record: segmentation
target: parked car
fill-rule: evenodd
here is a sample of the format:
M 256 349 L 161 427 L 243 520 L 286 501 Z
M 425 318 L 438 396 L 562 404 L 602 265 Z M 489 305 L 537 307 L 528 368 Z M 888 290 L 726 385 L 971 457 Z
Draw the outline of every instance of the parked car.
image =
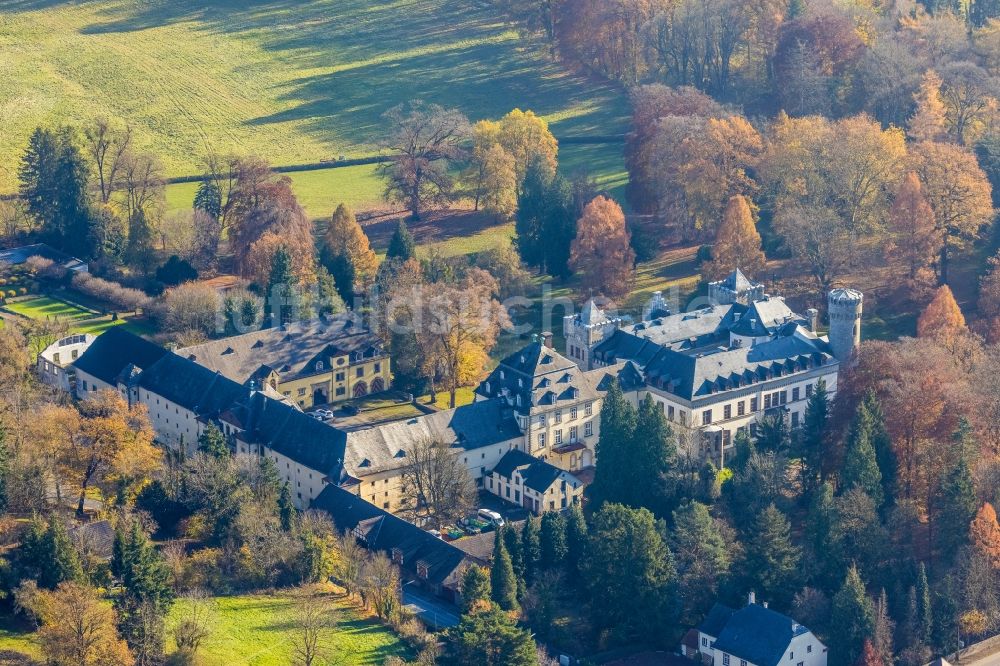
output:
M 342 411 L 347 414 L 353 416 L 359 414 L 360 411 L 358 407 L 355 405 L 348 403 L 341 407 Z
M 321 421 L 325 420 L 323 415 L 322 415 L 317 411 L 312 411 L 314 412 L 309 412 L 308 415 L 320 421 Z
M 505 522 L 502 516 L 498 512 L 483 508 L 478 511 L 478 517 L 496 527 L 504 527 Z
M 317 409 L 314 413 L 318 414 L 325 419 L 333 418 L 334 416 L 333 412 L 328 409 Z

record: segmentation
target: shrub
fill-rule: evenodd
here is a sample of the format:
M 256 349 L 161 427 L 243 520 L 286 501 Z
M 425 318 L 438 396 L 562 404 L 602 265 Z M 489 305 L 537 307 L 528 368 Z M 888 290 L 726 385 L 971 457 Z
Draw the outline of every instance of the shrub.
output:
M 141 290 L 124 287 L 117 283 L 93 276 L 87 273 L 77 273 L 72 280 L 72 286 L 80 292 L 97 299 L 105 301 L 123 310 L 134 310 L 147 307 L 153 300 Z

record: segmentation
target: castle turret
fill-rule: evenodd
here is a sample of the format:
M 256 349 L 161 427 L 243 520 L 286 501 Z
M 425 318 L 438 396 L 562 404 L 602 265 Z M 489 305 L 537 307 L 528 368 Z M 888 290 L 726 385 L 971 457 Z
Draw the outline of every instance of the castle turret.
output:
M 834 356 L 841 362 L 847 362 L 860 344 L 861 336 L 861 319 L 863 303 L 863 294 L 859 291 L 847 288 L 839 288 L 830 291 L 828 296 L 829 340 Z
M 612 334 L 621 323 L 621 319 L 616 317 L 608 317 L 606 313 L 598 307 L 591 297 L 586 303 L 579 314 L 564 316 L 563 326 L 567 355 L 573 360 L 584 370 L 590 370 L 591 352 L 593 347 Z

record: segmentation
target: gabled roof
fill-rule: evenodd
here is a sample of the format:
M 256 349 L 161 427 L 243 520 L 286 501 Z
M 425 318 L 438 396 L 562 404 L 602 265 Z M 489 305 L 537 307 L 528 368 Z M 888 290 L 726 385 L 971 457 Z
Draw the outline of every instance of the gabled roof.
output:
M 418 562 L 427 565 L 428 574 L 426 579 L 430 584 L 457 588 L 467 558 L 464 552 L 414 525 L 373 505 L 347 490 L 329 484 L 312 502 L 311 507 L 328 513 L 339 531 L 353 531 L 357 528 L 362 534 L 362 541 L 369 550 L 382 551 L 391 557 L 393 549 L 400 549 L 403 558 L 402 569 L 411 578 L 417 578 Z
M 714 649 L 725 652 L 759 666 L 777 666 L 793 637 L 809 632 L 807 628 L 795 622 L 792 618 L 760 605 L 750 604 L 730 615 L 721 632 L 716 636 Z
M 516 470 L 521 474 L 525 486 L 540 493 L 545 493 L 564 473 L 575 482 L 579 482 L 572 474 L 549 463 L 536 458 L 518 449 L 512 449 L 504 455 L 493 469 L 493 473 L 510 480 Z
M 383 354 L 381 342 L 372 332 L 360 326 L 352 315 L 347 314 L 327 319 L 316 319 L 283 327 L 262 329 L 177 350 L 177 354 L 219 373 L 234 381 L 243 384 L 266 377 L 273 370 L 281 376 L 283 381 L 299 376 L 316 374 L 316 363 L 324 362 L 323 371 L 329 371 L 328 358 L 342 356 L 373 358 Z
M 352 476 L 359 477 L 406 466 L 408 462 L 405 451 L 420 441 L 437 442 L 468 450 L 472 450 L 521 438 L 521 433 L 510 409 L 499 399 L 476 401 L 468 405 L 380 425 L 362 430 L 352 431 L 346 435 L 345 467 Z
M 698 627 L 699 631 L 713 637 L 718 637 L 735 610 L 722 604 L 715 603 L 705 618 Z
M 507 404 L 524 413 L 534 406 L 551 406 L 568 405 L 599 398 L 609 389 L 610 381 L 620 369 L 606 368 L 586 371 L 582 370 L 573 362 L 552 349 L 540 343 L 531 343 L 503 360 L 479 386 L 475 391 L 479 395 L 488 398 L 503 398 Z M 632 381 L 634 377 L 627 377 L 626 381 Z
M 346 433 L 328 424 L 322 422 L 300 411 L 295 407 L 258 391 L 248 398 L 245 404 L 233 410 L 245 431 L 241 438 L 267 447 L 303 466 L 325 475 L 334 483 L 342 481 L 346 443 Z
M 138 386 L 191 411 L 200 417 L 214 418 L 224 409 L 247 395 L 248 391 L 245 387 L 180 356 L 170 353 L 163 356 L 155 363 L 141 372 L 138 377 Z
M 122 327 L 116 326 L 110 328 L 97 337 L 93 342 L 73 363 L 74 367 L 108 384 L 114 385 L 118 377 L 130 364 L 140 369 L 148 368 L 169 352 L 164 348 L 127 331 Z

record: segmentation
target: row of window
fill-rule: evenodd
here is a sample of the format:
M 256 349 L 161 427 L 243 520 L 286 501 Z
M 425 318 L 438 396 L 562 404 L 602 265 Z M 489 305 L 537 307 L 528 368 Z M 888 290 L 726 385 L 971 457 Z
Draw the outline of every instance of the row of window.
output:
M 553 422 L 558 424 L 562 422 L 563 418 L 563 410 L 559 409 L 552 412 Z M 569 419 L 574 420 L 578 418 L 579 414 L 578 406 L 574 405 L 569 410 Z M 584 405 L 584 416 L 593 416 L 593 403 L 589 402 Z M 538 423 L 543 426 L 547 424 L 548 415 L 543 413 L 538 415 Z
M 789 395 L 788 389 L 769 393 L 764 395 L 764 410 L 787 404 Z M 702 424 L 707 425 L 713 423 L 713 409 L 707 409 L 702 412 Z M 723 420 L 729 420 L 733 416 L 731 403 L 723 406 Z M 737 416 L 745 416 L 746 401 L 741 400 L 736 403 L 737 411 Z M 758 397 L 750 397 L 749 402 L 749 410 L 752 414 L 758 410 Z M 800 387 L 794 387 L 791 391 L 791 401 L 795 402 L 801 399 Z M 805 395 L 807 399 L 813 395 L 813 385 L 808 383 L 805 387 Z M 668 419 L 673 421 L 673 407 L 668 405 Z M 680 419 L 683 425 L 685 415 L 682 410 Z M 797 414 L 793 414 L 793 420 L 797 420 Z
M 563 429 L 558 429 L 553 432 L 554 438 L 554 445 L 558 446 L 564 443 Z M 593 421 L 589 421 L 584 424 L 584 437 L 589 437 L 593 436 Z M 575 442 L 578 438 L 578 426 L 571 426 L 568 433 L 570 442 Z M 543 449 L 546 445 L 546 433 L 538 433 L 537 438 L 538 447 Z

